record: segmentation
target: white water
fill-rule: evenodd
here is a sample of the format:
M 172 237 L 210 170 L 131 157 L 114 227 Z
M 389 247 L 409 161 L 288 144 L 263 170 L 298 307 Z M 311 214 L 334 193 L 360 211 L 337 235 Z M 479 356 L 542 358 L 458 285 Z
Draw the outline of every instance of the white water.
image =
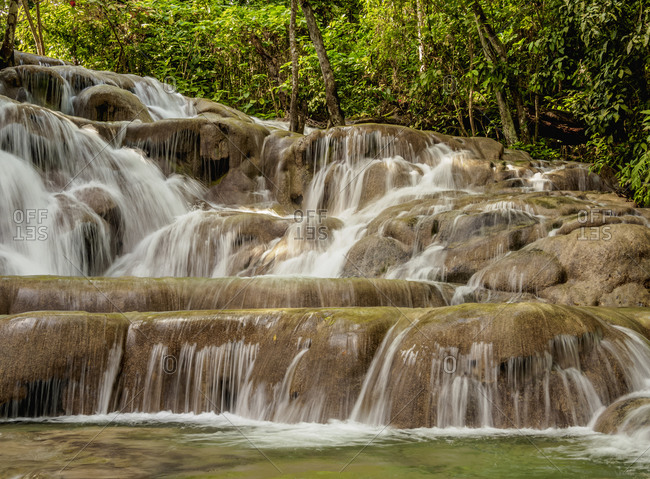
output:
M 156 165 L 136 151 L 126 148 L 114 149 L 90 129 L 81 129 L 54 113 L 35 111 L 33 118 L 22 117 L 14 104 L 3 102 L 0 106 L 0 143 L 5 151 L 0 152 L 4 174 L 0 180 L 1 191 L 0 238 L 6 265 L 0 265 L 0 271 L 23 275 L 36 274 L 78 275 L 103 273 L 113 260 L 110 250 L 111 241 L 118 241 L 125 251 L 132 249 L 147 235 L 172 222 L 174 218 L 189 211 L 189 199 L 202 195 L 203 188 L 195 181 L 175 176 L 166 178 Z M 99 203 L 113 202 L 119 214 L 118 231 L 109 231 L 109 225 L 85 203 L 77 198 L 85 195 L 103 198 Z
M 352 246 L 367 234 L 369 225 L 385 209 L 417 199 L 438 198 L 427 214 L 416 217 L 418 222 L 452 209 L 454 194 L 474 194 L 456 175 L 466 156 L 437 143 L 416 154 L 408 142 L 380 132 L 348 132 L 343 138 L 327 133 L 309 146 L 306 153 L 315 173 L 306 190 L 300 220 L 263 209 L 248 210 L 211 205 L 206 211 L 193 211 L 191 205 L 203 197 L 206 191 L 196 182 L 180 176 L 165 177 L 157 166 L 140 151 L 108 145 L 92 128 L 79 128 L 56 113 L 34 111 L 39 120 L 19 116 L 15 105 L 3 101 L 0 113 L 0 144 L 6 175 L 1 181 L 2 217 L 0 221 L 0 274 L 179 276 L 282 275 L 325 277 L 342 276 Z M 385 272 L 387 278 L 445 282 L 446 241 L 436 241 L 424 247 L 416 241 L 410 252 L 410 260 Z M 191 102 L 152 78 L 126 77 L 134 86 L 134 91 L 156 119 L 190 117 L 195 114 Z M 98 74 L 68 66 L 56 68 L 63 79 L 60 96 L 72 99 L 81 87 L 76 83 L 80 74 L 88 84 L 115 84 L 121 80 L 112 73 Z M 260 240 L 257 232 L 228 217 L 238 213 L 255 214 L 263 224 L 270 218 L 283 221 L 285 231 L 274 238 Z M 18 227 L 12 216 L 15 212 L 42 211 L 44 217 L 25 225 L 49 233 L 36 240 L 14 241 Z M 520 216 L 535 217 L 530 207 L 510 202 L 495 202 L 487 205 L 485 212 L 517 221 Z M 117 224 L 111 225 L 88 205 L 88 196 L 102 196 L 100 203 L 114 202 Z M 273 199 L 266 187 L 275 180 L 260 177 L 258 197 L 269 205 Z M 466 293 L 471 293 L 482 286 L 477 279 Z M 378 234 L 382 236 L 384 224 L 380 224 Z

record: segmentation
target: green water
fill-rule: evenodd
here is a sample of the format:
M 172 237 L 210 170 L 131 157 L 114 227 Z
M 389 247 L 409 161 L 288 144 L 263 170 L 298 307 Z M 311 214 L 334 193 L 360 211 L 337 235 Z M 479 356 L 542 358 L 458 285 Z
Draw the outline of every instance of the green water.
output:
M 357 478 L 376 477 L 399 478 L 571 478 L 650 477 L 650 450 L 644 454 L 645 445 L 625 438 L 600 435 L 581 429 L 535 433 L 530 431 L 467 431 L 423 430 L 401 431 L 346 424 L 289 426 L 266 423 L 208 421 L 204 423 L 180 420 L 141 419 L 131 417 L 119 421 L 81 418 L 71 422 L 12 422 L 0 424 L 0 477 L 46 478 L 51 477 L 82 478 L 146 477 L 198 478 L 328 477 Z

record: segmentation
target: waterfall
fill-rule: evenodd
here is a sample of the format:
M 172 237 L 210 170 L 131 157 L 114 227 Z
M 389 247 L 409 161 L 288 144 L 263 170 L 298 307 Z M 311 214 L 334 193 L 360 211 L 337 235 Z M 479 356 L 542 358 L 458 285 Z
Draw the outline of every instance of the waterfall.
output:
M 126 389 L 123 394 L 127 401 L 122 407 L 141 412 L 154 412 L 165 410 L 180 413 L 213 411 L 219 414 L 228 411 L 233 411 L 238 403 L 246 379 L 254 363 L 259 349 L 259 345 L 246 343 L 242 341 L 230 342 L 221 345 L 198 348 L 196 344 L 183 343 L 178 357 L 170 355 L 168 347 L 161 343 L 154 344 L 147 365 L 147 372 L 140 396 L 135 389 Z M 131 398 L 135 398 L 135 404 L 130 403 Z
M 30 116 L 13 104 L 3 103 L 0 107 L 0 144 L 3 150 L 0 155 L 6 174 L 2 179 L 3 213 L 0 223 L 0 234 L 5 247 L 28 259 L 13 261 L 12 265 L 0 265 L 2 273 L 27 274 L 97 275 L 103 273 L 118 254 L 132 249 L 145 237 L 188 211 L 187 198 L 201 193 L 201 187 L 194 181 L 165 178 L 158 168 L 136 151 L 129 149 L 115 149 L 91 130 L 80 128 L 52 113 L 41 110 L 32 112 Z

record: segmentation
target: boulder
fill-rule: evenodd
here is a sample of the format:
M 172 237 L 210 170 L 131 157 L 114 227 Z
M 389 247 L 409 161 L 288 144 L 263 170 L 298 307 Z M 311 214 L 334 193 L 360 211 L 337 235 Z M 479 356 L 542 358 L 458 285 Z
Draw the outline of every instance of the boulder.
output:
M 66 113 L 71 113 L 70 92 L 67 88 L 67 84 L 63 77 L 54 69 L 38 65 L 24 65 L 4 69 L 0 74 L 1 93 L 12 99 L 22 102 L 28 102 L 54 110 L 62 111 Z
M 603 182 L 599 176 L 589 171 L 588 167 L 581 165 L 568 165 L 567 167 L 561 168 L 544 174 L 543 177 L 548 180 L 550 189 L 555 190 L 561 190 L 584 191 L 590 190 L 603 191 L 611 191 L 611 189 Z
M 600 414 L 594 426 L 595 431 L 607 434 L 624 434 L 637 437 L 640 431 L 646 439 L 650 438 L 650 397 L 644 396 L 632 396 L 634 397 L 624 398 L 619 400 L 610 405 L 607 409 Z
M 235 109 L 213 101 L 201 98 L 194 98 L 189 100 L 191 101 L 198 116 L 211 113 L 224 118 L 232 118 L 249 123 L 253 123 L 253 120 L 247 115 Z
M 123 228 L 123 222 L 122 211 L 110 193 L 106 190 L 100 187 L 94 186 L 86 186 L 72 191 L 75 197 L 87 205 L 103 220 L 110 226 L 111 232 L 111 240 L 113 256 L 119 256 L 122 252 L 124 231 Z
M 229 205 L 245 205 L 255 203 L 257 199 L 254 194 L 257 185 L 255 181 L 245 175 L 241 169 L 237 168 L 229 171 L 217 184 L 211 187 L 206 198 L 207 200 L 218 204 Z
M 610 293 L 602 295 L 599 301 L 599 305 L 606 307 L 628 307 L 633 306 L 650 308 L 650 291 L 648 287 L 638 283 L 628 283 L 617 287 Z
M 621 306 L 636 306 L 634 298 L 625 299 L 625 295 L 619 294 L 603 298 L 620 286 L 630 283 L 635 283 L 646 288 L 650 282 L 650 228 L 641 225 L 625 224 L 614 224 L 603 226 L 577 229 L 566 235 L 543 238 L 532 244 L 530 248 L 538 249 L 555 256 L 566 272 L 567 280 L 566 284 L 552 286 L 540 292 L 542 297 L 554 302 L 579 305 L 598 305 L 602 299 L 609 304 L 613 301 L 621 301 Z M 628 305 L 623 302 L 633 300 Z
M 269 133 L 264 127 L 232 118 L 223 118 L 213 114 L 204 114 L 195 118 L 159 120 L 154 123 L 129 124 L 124 138 L 124 145 L 142 149 L 151 158 L 156 161 L 166 174 L 177 173 L 186 174 L 208 185 L 212 185 L 230 170 L 236 168 L 248 160 L 259 170 L 258 162 L 261 156 L 264 139 Z
M 347 260 L 342 273 L 344 277 L 367 277 L 372 278 L 382 276 L 391 268 L 407 261 L 410 255 L 405 245 L 392 238 L 375 235 L 365 237 L 356 243 L 350 250 L 347 255 Z
M 14 58 L 16 65 L 35 65 L 49 67 L 60 65 L 72 65 L 72 63 L 58 59 L 55 59 L 50 57 L 37 55 L 35 54 L 14 50 Z
M 87 205 L 68 194 L 56 194 L 57 206 L 54 211 L 51 223 L 53 229 L 47 233 L 52 240 L 60 241 L 59 246 L 64 251 L 71 247 L 73 251 L 66 251 L 70 256 L 66 258 L 61 268 L 74 275 L 80 274 L 94 276 L 103 274 L 108 268 L 116 256 L 117 252 L 121 247 L 120 233 L 112 229 L 111 225 L 97 214 Z M 105 205 L 109 208 L 104 211 L 110 220 L 110 205 Z M 88 192 L 86 197 L 90 198 L 93 192 Z
M 83 90 L 76 98 L 74 104 L 75 115 L 94 121 L 126 121 L 130 122 L 138 120 L 144 123 L 150 123 L 153 121 L 146 106 L 132 93 L 116 86 L 108 85 L 98 85 Z
M 477 273 L 482 283 L 488 288 L 495 290 L 517 292 L 524 291 L 534 293 L 564 281 L 566 273 L 555 256 L 545 252 L 531 248 L 511 253 L 495 261 Z

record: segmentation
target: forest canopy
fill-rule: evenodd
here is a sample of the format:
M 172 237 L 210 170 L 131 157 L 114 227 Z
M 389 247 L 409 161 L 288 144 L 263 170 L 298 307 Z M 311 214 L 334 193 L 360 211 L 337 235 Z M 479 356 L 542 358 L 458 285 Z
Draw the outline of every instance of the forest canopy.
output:
M 618 178 L 620 192 L 642 205 L 650 205 L 650 6 L 646 0 L 497 0 L 353 0 L 311 1 L 334 74 L 343 112 L 348 121 L 390 122 L 462 136 L 477 135 L 493 137 L 507 145 L 522 148 L 541 159 L 565 158 L 593 162 L 596 170 Z M 162 0 L 24 0 L 18 15 L 15 49 L 67 60 L 86 67 L 152 76 L 175 86 L 182 94 L 213 99 L 260 117 L 288 118 L 291 92 L 290 1 Z M 304 15 L 298 14 L 295 34 L 299 53 L 299 104 L 303 114 L 312 124 L 326 126 L 328 118 L 323 77 Z M 10 2 L 2 1 L 4 25 Z

